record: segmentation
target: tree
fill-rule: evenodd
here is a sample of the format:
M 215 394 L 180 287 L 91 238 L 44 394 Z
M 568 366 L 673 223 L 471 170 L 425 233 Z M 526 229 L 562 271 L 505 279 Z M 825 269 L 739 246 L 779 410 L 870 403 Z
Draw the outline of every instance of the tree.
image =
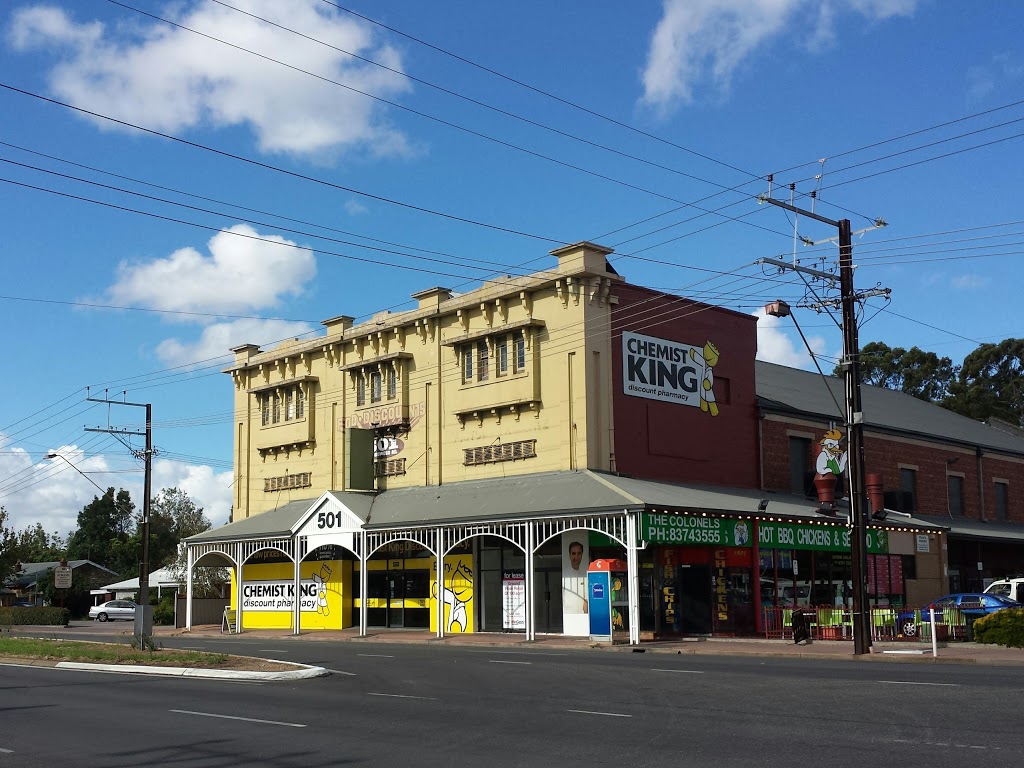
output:
M 4 507 L 0 506 L 0 587 L 14 574 L 16 564 L 19 559 L 16 536 L 13 529 L 7 527 L 7 513 Z
M 149 561 L 155 567 L 168 565 L 175 561 L 179 544 L 183 539 L 201 532 L 211 527 L 211 523 L 186 493 L 177 488 L 164 488 L 151 500 L 150 511 L 150 540 Z M 133 544 L 141 549 L 141 519 L 132 538 Z
M 18 533 L 16 545 L 19 559 L 25 563 L 35 563 L 55 561 L 60 560 L 66 552 L 67 544 L 63 538 L 57 534 L 48 534 L 38 521 L 34 526 L 27 527 Z
M 956 381 L 951 385 L 949 396 L 942 405 L 956 412 L 977 420 L 983 420 L 995 417 L 1016 425 L 1024 426 L 1024 350 L 1024 339 L 1009 338 L 997 344 L 982 344 L 965 358 Z
M 103 565 L 123 576 L 135 576 L 140 556 L 140 549 L 131 546 L 132 535 L 135 531 L 134 505 L 128 492 L 122 489 L 116 492 L 111 486 L 102 497 L 96 497 L 78 513 L 78 528 L 71 536 L 68 543 L 68 558 L 88 559 Z
M 957 374 L 957 368 L 948 357 L 939 357 L 934 353 L 924 351 L 915 346 L 908 350 L 900 347 L 892 348 L 882 342 L 871 342 L 860 349 L 860 370 L 863 383 L 900 391 L 928 402 L 941 403 L 947 396 Z M 834 372 L 836 376 L 843 376 L 842 368 L 838 365 Z

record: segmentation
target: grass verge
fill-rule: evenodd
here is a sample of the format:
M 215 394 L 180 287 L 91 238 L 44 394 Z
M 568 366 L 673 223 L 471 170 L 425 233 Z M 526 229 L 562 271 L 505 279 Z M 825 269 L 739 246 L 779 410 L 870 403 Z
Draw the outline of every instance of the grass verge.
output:
M 224 666 L 230 657 L 226 654 L 167 649 L 147 650 L 133 649 L 130 644 L 104 643 L 91 643 L 53 639 L 11 638 L 0 638 L 0 658 L 37 659 L 109 664 L 127 664 L 213 668 Z

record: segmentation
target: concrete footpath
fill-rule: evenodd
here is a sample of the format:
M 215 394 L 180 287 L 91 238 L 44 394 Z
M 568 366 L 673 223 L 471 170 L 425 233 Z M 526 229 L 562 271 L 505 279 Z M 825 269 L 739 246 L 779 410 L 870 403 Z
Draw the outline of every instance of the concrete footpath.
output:
M 295 636 L 290 630 L 245 630 L 236 637 L 294 642 L 333 642 L 438 645 L 458 647 L 490 647 L 546 650 L 565 649 L 602 653 L 636 653 L 839 660 L 867 663 L 903 662 L 933 664 L 1024 665 L 1024 650 L 971 643 L 939 643 L 936 657 L 930 644 L 921 641 L 875 642 L 869 655 L 853 655 L 853 641 L 819 641 L 798 645 L 789 641 L 752 638 L 706 638 L 647 641 L 636 647 L 617 642 L 613 644 L 557 635 L 544 635 L 529 643 L 516 633 L 490 633 L 454 634 L 439 639 L 432 632 L 421 630 L 372 630 L 366 637 L 360 637 L 356 629 L 308 631 Z M 294 680 L 330 674 L 326 669 L 298 665 L 289 672 L 254 672 L 234 670 L 188 670 L 181 668 L 75 664 L 64 662 L 53 666 L 134 673 L 231 679 Z M 132 635 L 131 625 L 83 621 L 65 628 L 43 627 L 12 627 L 10 633 L 71 639 L 77 634 L 105 634 L 113 641 Z M 231 639 L 217 625 L 204 625 L 188 630 L 169 627 L 154 627 L 154 639 L 197 637 Z
M 421 630 L 371 630 L 366 637 L 359 637 L 357 629 L 308 631 L 295 636 L 290 630 L 243 630 L 241 637 L 287 640 L 297 642 L 351 642 L 364 643 L 427 644 L 474 647 L 506 647 L 547 649 L 561 648 L 599 652 L 629 652 L 739 656 L 780 657 L 878 662 L 897 661 L 911 662 L 1002 665 L 1024 665 L 1024 649 L 972 643 L 938 643 L 937 656 L 932 656 L 932 644 L 920 641 L 875 642 L 869 655 L 854 656 L 852 641 L 819 641 L 797 645 L 789 641 L 754 638 L 707 638 L 646 641 L 636 646 L 616 642 L 612 644 L 558 635 L 543 635 L 530 643 L 517 633 L 490 633 L 452 634 L 439 639 L 432 632 Z M 196 626 L 191 631 L 165 627 L 155 628 L 155 636 L 229 637 L 216 626 Z

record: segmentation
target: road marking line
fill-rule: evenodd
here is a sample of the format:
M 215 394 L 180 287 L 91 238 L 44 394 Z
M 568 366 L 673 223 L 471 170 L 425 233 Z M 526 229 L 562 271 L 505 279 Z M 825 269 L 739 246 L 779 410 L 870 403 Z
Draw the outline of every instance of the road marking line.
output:
M 661 672 L 677 673 L 694 674 L 704 674 L 704 671 L 691 670 L 679 669 L 663 669 L 655 668 L 650 671 Z
M 0 753 L 11 754 L 15 753 L 14 752 L 13 750 L 2 748 L 0 748 Z
M 921 686 L 946 687 L 960 687 L 961 684 L 924 682 L 906 681 L 902 681 L 880 680 L 879 683 L 886 684 L 918 685 Z
M 280 653 L 285 654 L 290 652 L 286 650 L 268 649 L 255 649 L 261 653 Z
M 633 716 L 629 714 L 616 713 L 593 711 L 569 709 L 568 712 L 575 713 L 596 715 L 603 716 L 630 718 Z
M 374 654 L 357 654 L 357 656 L 365 657 L 386 658 L 394 658 L 394 655 Z
M 170 712 L 184 714 L 199 716 L 233 720 L 298 728 L 308 727 L 304 724 L 301 724 L 244 717 L 185 710 L 171 709 Z
M 520 655 L 543 656 L 550 656 L 563 657 L 568 656 L 571 654 L 563 653 L 532 651 L 511 651 L 489 650 L 475 650 L 471 653 L 481 654 L 498 655 Z
M 509 664 L 520 665 L 529 665 L 533 662 L 523 661 L 501 660 L 495 660 L 491 659 L 493 660 L 489 660 L 489 663 Z
M 373 696 L 399 698 L 406 699 L 429 700 L 437 700 L 437 697 L 430 697 L 410 695 L 391 694 L 383 693 L 368 693 L 367 695 Z

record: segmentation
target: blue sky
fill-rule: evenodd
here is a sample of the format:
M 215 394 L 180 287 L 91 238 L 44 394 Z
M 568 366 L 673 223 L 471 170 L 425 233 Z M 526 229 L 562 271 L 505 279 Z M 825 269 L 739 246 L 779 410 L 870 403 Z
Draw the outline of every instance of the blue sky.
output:
M 662 3 L 434 3 L 243 0 L 91 0 L 53 3 L 7 2 L 0 17 L 0 240 L 5 268 L 0 308 L 8 348 L 0 409 L 0 500 L 18 529 L 37 522 L 65 535 L 96 488 L 49 451 L 57 451 L 101 486 L 125 487 L 141 503 L 142 467 L 117 439 L 84 427 L 142 428 L 142 409 L 91 404 L 85 395 L 154 404 L 154 488 L 180 486 L 219 524 L 227 519 L 231 493 L 231 382 L 222 372 L 231 346 L 320 333 L 323 318 L 409 308 L 409 294 L 438 284 L 465 291 L 488 277 L 549 268 L 550 249 L 590 239 L 615 248 L 614 267 L 631 281 L 751 313 L 771 299 L 806 300 L 803 288 L 755 263 L 768 256 L 828 269 L 837 257 L 831 228 L 757 202 L 774 173 L 772 195 L 814 210 L 863 230 L 879 217 L 889 224 L 855 238 L 856 286 L 892 288 L 891 302 L 873 299 L 865 305 L 860 340 L 921 347 L 960 362 L 977 344 L 1021 335 L 1016 313 L 1024 214 L 1019 202 L 1024 126 L 1024 58 L 1018 41 L 1024 10 L 1014 3 L 959 4 L 924 0 L 666 0 Z M 790 320 L 759 321 L 759 357 L 801 367 L 813 366 Z M 795 317 L 829 370 L 841 348 L 841 332 L 827 315 L 801 308 Z M 794 234 L 818 244 L 794 246 Z

